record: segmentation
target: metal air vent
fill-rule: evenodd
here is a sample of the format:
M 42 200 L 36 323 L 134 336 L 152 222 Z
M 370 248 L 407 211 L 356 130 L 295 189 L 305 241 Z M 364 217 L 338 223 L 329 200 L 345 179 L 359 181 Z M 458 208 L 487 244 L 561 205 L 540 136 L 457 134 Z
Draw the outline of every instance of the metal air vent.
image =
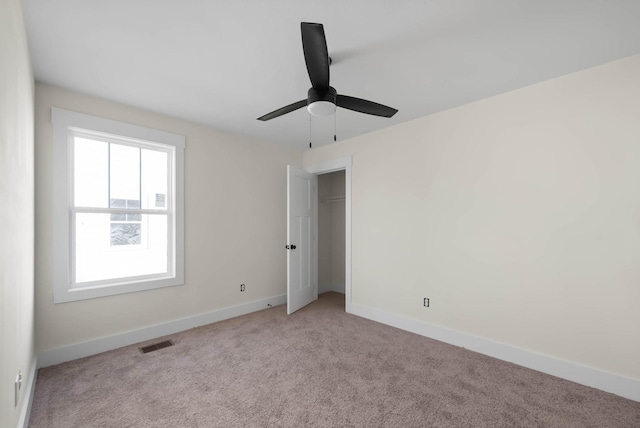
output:
M 172 346 L 174 346 L 174 342 L 171 340 L 168 340 L 164 341 L 149 345 L 142 347 L 138 348 L 143 355 L 144 354 L 164 348 Z

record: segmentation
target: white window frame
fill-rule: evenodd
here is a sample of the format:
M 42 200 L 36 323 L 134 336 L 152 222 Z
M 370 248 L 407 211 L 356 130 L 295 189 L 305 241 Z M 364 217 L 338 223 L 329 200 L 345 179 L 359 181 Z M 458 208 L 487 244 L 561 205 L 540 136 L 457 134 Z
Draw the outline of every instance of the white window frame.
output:
M 54 131 L 53 159 L 54 163 L 53 199 L 54 279 L 54 303 L 62 303 L 179 285 L 184 284 L 184 159 L 185 137 L 175 134 L 52 107 L 51 115 Z M 171 204 L 173 215 L 169 214 L 170 222 L 168 231 L 170 251 L 169 269 L 167 274 L 113 279 L 78 288 L 72 286 L 74 261 L 73 256 L 73 192 L 73 137 L 75 133 L 86 133 L 90 135 L 102 134 L 132 142 L 138 141 L 147 144 L 167 147 L 173 154 L 169 172 L 172 198 L 167 204 Z

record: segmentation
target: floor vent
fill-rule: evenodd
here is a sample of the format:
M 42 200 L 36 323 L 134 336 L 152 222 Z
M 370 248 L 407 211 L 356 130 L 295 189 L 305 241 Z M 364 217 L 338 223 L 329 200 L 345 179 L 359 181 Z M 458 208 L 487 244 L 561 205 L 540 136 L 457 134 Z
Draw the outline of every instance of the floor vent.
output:
M 171 340 L 168 340 L 142 347 L 138 348 L 142 354 L 144 354 L 164 348 L 169 347 L 174 345 L 174 342 Z

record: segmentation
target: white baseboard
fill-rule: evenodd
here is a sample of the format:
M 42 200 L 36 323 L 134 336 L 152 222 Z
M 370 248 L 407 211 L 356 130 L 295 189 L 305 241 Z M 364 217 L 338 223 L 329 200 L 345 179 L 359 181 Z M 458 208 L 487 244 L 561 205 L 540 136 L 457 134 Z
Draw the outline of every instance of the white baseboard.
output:
M 323 284 L 318 286 L 318 292 L 319 294 L 327 292 L 335 292 L 343 294 L 345 294 L 345 286 L 343 283 L 342 285 L 336 284 Z
M 22 404 L 22 407 L 20 412 L 20 416 L 18 424 L 18 428 L 27 428 L 29 424 L 29 420 L 34 397 L 35 393 L 35 388 L 37 377 L 37 373 L 38 361 L 36 356 L 33 361 L 30 370 L 29 375 L 29 379 Z
M 270 306 L 277 306 L 286 303 L 286 294 L 273 297 L 262 299 L 201 314 L 143 328 L 66 346 L 47 350 L 40 352 L 38 356 L 38 368 L 46 367 L 111 350 L 163 336 L 243 315 L 268 308 Z
M 561 378 L 640 402 L 640 380 L 622 376 L 547 355 L 500 343 L 426 322 L 407 318 L 359 304 L 352 303 L 349 312 L 355 315 L 457 346 Z

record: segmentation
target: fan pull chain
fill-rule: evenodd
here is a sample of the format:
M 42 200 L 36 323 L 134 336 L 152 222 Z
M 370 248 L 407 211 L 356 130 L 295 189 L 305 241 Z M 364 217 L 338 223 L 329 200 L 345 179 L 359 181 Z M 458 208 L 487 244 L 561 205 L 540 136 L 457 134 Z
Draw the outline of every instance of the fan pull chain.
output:
M 309 146 L 310 150 L 312 148 L 312 144 L 311 139 L 312 141 L 311 123 L 312 119 L 310 113 L 309 115 Z
M 336 132 L 336 126 L 337 108 L 336 111 L 334 113 L 334 135 L 333 138 L 335 143 L 337 141 Z

